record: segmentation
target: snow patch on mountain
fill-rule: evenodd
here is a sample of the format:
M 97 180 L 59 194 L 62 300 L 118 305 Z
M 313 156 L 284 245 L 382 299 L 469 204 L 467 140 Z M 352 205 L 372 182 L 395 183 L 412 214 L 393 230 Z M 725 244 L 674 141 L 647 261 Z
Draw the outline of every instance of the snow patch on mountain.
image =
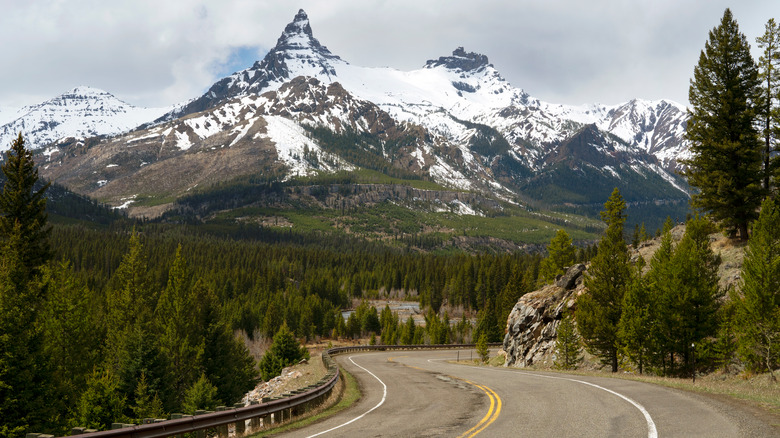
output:
M 318 169 L 329 171 L 344 170 L 355 170 L 354 166 L 339 161 L 339 166 L 335 167 L 325 162 L 327 160 L 318 160 L 316 166 L 306 158 L 314 155 L 325 156 L 319 145 L 309 139 L 301 126 L 288 118 L 277 116 L 265 116 L 267 134 L 256 134 L 254 138 L 268 138 L 273 142 L 279 159 L 290 169 L 286 179 L 296 176 L 308 176 Z
M 141 108 L 125 103 L 109 93 L 99 89 L 81 86 L 73 89 L 59 96 L 42 103 L 23 108 L 16 113 L 17 117 L 13 120 L 0 126 L 0 151 L 7 149 L 20 132 L 24 137 L 29 148 L 38 149 L 65 137 L 83 138 L 104 135 L 114 135 L 128 131 L 167 112 L 171 108 Z

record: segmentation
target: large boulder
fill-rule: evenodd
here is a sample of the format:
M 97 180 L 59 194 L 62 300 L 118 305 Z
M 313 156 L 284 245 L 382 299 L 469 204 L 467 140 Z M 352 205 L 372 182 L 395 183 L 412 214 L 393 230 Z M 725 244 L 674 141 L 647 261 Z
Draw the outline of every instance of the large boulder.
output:
M 584 273 L 586 269 L 585 265 L 579 264 L 569 268 L 566 273 L 557 278 L 554 284 L 547 285 L 538 290 L 522 296 L 512 310 L 507 320 L 507 331 L 503 343 L 503 352 L 506 356 L 505 366 L 526 367 L 532 365 L 551 366 L 555 360 L 557 329 L 565 311 L 572 311 L 576 303 L 576 299 L 584 290 Z

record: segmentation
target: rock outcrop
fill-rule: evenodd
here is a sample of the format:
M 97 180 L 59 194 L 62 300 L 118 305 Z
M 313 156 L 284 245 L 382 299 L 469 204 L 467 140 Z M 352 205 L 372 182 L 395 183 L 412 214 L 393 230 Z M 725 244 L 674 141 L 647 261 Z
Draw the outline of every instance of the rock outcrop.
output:
M 551 366 L 555 360 L 557 329 L 565 311 L 572 311 L 575 305 L 577 297 L 584 292 L 584 273 L 586 269 L 585 264 L 578 264 L 569 268 L 565 274 L 557 278 L 554 284 L 545 286 L 539 290 L 526 294 L 520 298 L 508 317 L 507 330 L 503 343 L 503 351 L 506 356 L 505 366 L 525 367 L 533 365 Z
M 507 330 L 503 343 L 503 353 L 506 357 L 505 366 L 525 367 L 530 366 L 551 367 L 556 357 L 557 328 L 565 310 L 575 310 L 578 296 L 588 292 L 584 285 L 587 266 L 580 264 L 569 268 L 565 274 L 556 279 L 555 284 L 545 286 L 520 298 L 509 315 L 507 323 Z M 731 241 L 721 233 L 714 233 L 709 236 L 713 252 L 721 258 L 719 270 L 719 286 L 725 290 L 739 287 L 740 276 L 746 244 Z M 641 256 L 645 261 L 645 274 L 649 268 L 649 263 L 661 242 L 661 236 L 643 242 L 635 249 L 629 247 L 630 263 L 636 263 Z M 685 225 L 679 225 L 670 230 L 675 246 L 684 237 Z

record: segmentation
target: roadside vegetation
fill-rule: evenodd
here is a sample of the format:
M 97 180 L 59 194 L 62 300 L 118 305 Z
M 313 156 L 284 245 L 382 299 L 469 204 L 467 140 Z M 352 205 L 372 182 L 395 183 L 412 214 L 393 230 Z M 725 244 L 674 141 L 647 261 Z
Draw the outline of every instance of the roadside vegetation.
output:
M 671 222 L 661 231 L 662 246 L 650 260 L 630 259 L 626 240 L 627 206 L 617 188 L 605 203 L 601 224 L 582 217 L 503 206 L 478 215 L 458 215 L 452 207 L 411 209 L 391 202 L 378 202 L 371 212 L 358 205 L 298 209 L 304 196 L 324 204 L 330 193 L 349 195 L 356 184 L 380 183 L 439 191 L 439 186 L 396 169 L 378 155 L 350 151 L 355 141 L 378 147 L 371 138 L 330 138 L 331 150 L 351 154 L 368 170 L 282 183 L 267 177 L 235 181 L 176 200 L 176 209 L 159 221 L 130 221 L 87 200 L 59 205 L 50 224 L 45 193 L 58 190 L 41 182 L 21 134 L 3 164 L 4 185 L 0 200 L 0 438 L 36 431 L 61 435 L 76 425 L 105 429 L 114 421 L 128 422 L 235 403 L 262 378 L 268 380 L 309 353 L 301 344 L 320 339 L 365 340 L 387 344 L 435 344 L 479 342 L 483 354 L 486 343 L 502 341 L 508 315 L 521 296 L 551 282 L 573 263 L 591 262 L 585 282 L 589 292 L 579 298 L 573 324 L 568 315 L 559 332 L 560 368 L 577 368 L 581 346 L 613 372 L 635 370 L 642 379 L 687 387 L 682 379 L 698 379 L 689 387 L 738 397 L 779 408 L 775 371 L 780 363 L 780 249 L 777 142 L 780 129 L 780 29 L 771 19 L 758 45 L 764 52 L 757 64 L 729 9 L 713 31 L 693 75 L 688 139 L 693 144 L 688 176 L 697 191 L 693 204 L 699 211 L 688 219 L 684 237 L 675 245 L 670 236 Z M 721 259 L 712 251 L 708 235 L 718 229 L 748 245 L 740 282 L 731 291 L 720 288 L 717 275 Z M 419 302 L 420 314 L 402 320 L 396 312 L 369 299 Z M 518 244 L 547 244 L 546 252 L 518 252 Z M 358 396 L 350 379 L 344 404 Z M 381 147 L 402 148 L 409 137 Z M 639 243 L 646 234 L 637 227 L 632 241 Z M 329 139 L 330 133 L 314 129 L 311 135 Z M 586 243 L 601 234 L 598 246 Z M 253 354 L 247 346 L 265 345 Z

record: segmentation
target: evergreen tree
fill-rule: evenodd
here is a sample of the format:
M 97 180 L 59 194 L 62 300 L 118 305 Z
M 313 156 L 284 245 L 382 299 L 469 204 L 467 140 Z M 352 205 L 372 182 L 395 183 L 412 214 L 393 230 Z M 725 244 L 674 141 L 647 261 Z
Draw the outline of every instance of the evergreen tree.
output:
M 476 351 L 480 358 L 483 363 L 487 362 L 489 358 L 488 337 L 487 333 L 482 333 L 479 337 L 476 344 Z
M 22 263 L 23 253 L 21 232 L 15 232 L 0 247 L 0 438 L 17 436 L 32 426 L 40 430 L 45 426 L 45 417 L 48 404 L 46 397 L 47 386 L 43 382 L 49 382 L 48 360 L 43 351 L 43 331 L 37 315 L 43 308 L 44 292 L 40 282 L 28 280 L 28 270 Z M 18 223 L 12 232 L 21 228 Z
M 754 224 L 743 264 L 740 289 L 743 297 L 735 299 L 739 352 L 744 362 L 753 370 L 768 370 L 774 381 L 773 369 L 777 366 L 780 353 L 780 209 L 774 201 L 768 199 L 763 202 L 759 218 Z
M 780 25 L 772 18 L 765 24 L 765 34 L 757 38 L 757 44 L 763 51 L 758 63 L 761 82 L 761 102 L 758 108 L 758 113 L 764 141 L 763 162 L 764 189 L 769 191 L 773 169 L 777 169 L 777 158 L 772 159 L 772 154 L 776 149 L 776 143 L 780 133 L 780 106 L 778 102 L 780 98 Z
M 207 378 L 203 373 L 199 379 L 192 384 L 186 391 L 182 408 L 187 414 L 193 414 L 198 410 L 213 410 L 221 403 L 217 396 L 217 389 Z
M 260 370 L 264 381 L 267 381 L 276 376 L 280 375 L 283 368 L 294 364 L 305 358 L 309 358 L 309 353 L 305 346 L 300 345 L 285 323 L 283 324 L 279 331 L 274 337 L 273 342 L 269 349 L 264 355 L 260 363 Z
M 224 321 L 220 317 L 217 299 L 212 289 L 207 289 L 200 292 L 201 302 L 198 306 L 204 330 L 203 341 L 202 367 L 208 380 L 218 389 L 216 398 L 228 404 L 236 402 L 247 392 L 255 386 L 258 374 L 256 363 L 241 339 L 237 338 Z
M 414 344 L 415 336 L 415 332 L 416 328 L 413 317 L 410 315 L 407 320 L 402 329 L 400 340 L 400 345 L 410 345 Z
M 760 97 L 758 69 L 750 53 L 750 47 L 745 36 L 739 30 L 730 10 L 726 9 L 720 25 L 711 31 L 705 48 L 701 53 L 689 90 L 690 105 L 687 137 L 691 143 L 692 158 L 685 163 L 688 167 L 686 174 L 691 185 L 700 190 L 693 198 L 693 205 L 708 212 L 728 230 L 731 236 L 747 239 L 748 224 L 756 218 L 763 191 L 761 187 L 761 146 L 755 126 L 756 114 L 755 106 Z
M 641 276 L 641 268 L 637 268 L 631 283 L 627 289 L 623 298 L 623 310 L 618 327 L 618 335 L 624 352 L 638 367 L 639 373 L 643 374 L 650 349 L 654 313 L 654 308 L 651 295 L 648 291 Z
M 25 147 L 25 142 L 20 132 L 17 139 L 12 142 L 11 147 L 6 156 L 6 160 L 1 168 L 6 180 L 0 198 L 0 242 L 8 240 L 12 234 L 17 234 L 19 241 L 19 252 L 20 264 L 26 269 L 28 279 L 37 274 L 39 270 L 51 257 L 51 251 L 48 240 L 52 230 L 47 224 L 46 202 L 45 193 L 51 184 L 47 183 L 36 189 L 38 181 L 38 171 L 32 159 L 32 152 Z
M 144 374 L 142 374 L 138 382 L 135 392 L 135 404 L 131 407 L 136 420 L 140 423 L 144 418 L 162 418 L 164 414 L 162 403 L 157 393 L 153 393 L 150 390 Z
M 579 364 L 582 360 L 580 339 L 576 331 L 576 325 L 572 322 L 570 312 L 564 310 L 564 314 L 557 327 L 556 349 L 557 355 L 555 362 L 555 367 L 559 369 L 568 370 L 576 369 Z
M 95 299 L 95 294 L 83 282 L 76 278 L 68 262 L 62 262 L 50 268 L 46 267 L 43 271 L 43 282 L 48 289 L 42 313 L 43 327 L 43 346 L 47 357 L 54 358 L 49 381 L 56 386 L 57 395 L 50 400 L 50 404 L 57 405 L 62 415 L 70 415 L 68 411 L 76 405 L 87 380 L 93 371 L 102 361 L 103 343 L 105 339 L 104 326 L 100 320 L 99 309 Z
M 109 369 L 101 370 L 95 369 L 87 381 L 87 385 L 78 402 L 75 415 L 71 422 L 72 426 L 77 426 L 105 430 L 109 429 L 113 422 L 123 422 L 127 420 L 124 414 L 126 406 L 126 398 L 119 388 L 120 384 L 119 380 Z
M 108 357 L 115 367 L 122 352 L 123 346 L 128 338 L 127 333 L 139 329 L 143 336 L 152 330 L 153 312 L 157 305 L 157 295 L 153 290 L 142 245 L 139 234 L 134 230 L 129 240 L 129 248 L 111 280 L 112 284 L 108 291 L 106 299 L 106 310 Z
M 503 321 L 505 325 L 509 315 L 521 296 L 525 294 L 522 266 L 515 264 L 512 268 L 509 280 L 503 288 L 498 296 L 499 310 L 497 313 L 497 322 L 500 330 Z
M 155 314 L 155 332 L 159 333 L 158 340 L 161 354 L 167 358 L 167 380 L 173 393 L 172 395 L 175 407 L 183 401 L 185 391 L 196 379 L 199 372 L 198 367 L 203 352 L 202 337 L 197 324 L 201 322 L 192 317 L 193 313 L 197 314 L 195 291 L 193 287 L 192 278 L 186 263 L 181 254 L 181 245 L 178 246 L 172 266 L 169 272 L 167 286 L 159 297 Z
M 602 362 L 611 366 L 612 372 L 617 372 L 619 347 L 618 326 L 622 313 L 623 297 L 632 277 L 629 262 L 627 246 L 623 234 L 623 229 L 626 219 L 625 212 L 626 204 L 616 187 L 601 212 L 602 219 L 608 227 L 599 243 L 597 253 L 593 259 L 585 283 L 589 293 L 579 296 L 576 317 L 579 331 L 589 351 L 600 358 Z
M 647 332 L 648 338 L 647 343 L 652 346 L 646 357 L 646 361 L 661 369 L 663 375 L 674 366 L 674 340 L 673 328 L 678 322 L 677 316 L 673 310 L 678 284 L 673 284 L 674 272 L 672 261 L 674 249 L 671 231 L 673 223 L 668 217 L 663 228 L 660 246 L 653 255 L 650 262 L 650 268 L 639 286 L 643 286 L 648 290 L 645 294 L 641 289 L 636 291 L 650 301 Z M 632 336 L 628 331 L 625 335 Z M 636 303 L 642 303 L 639 299 Z M 640 337 L 642 333 L 637 333 Z
M 676 340 L 674 351 L 683 361 L 685 365 L 705 362 L 698 356 L 693 359 L 692 354 L 700 354 L 706 351 L 704 341 L 718 332 L 718 312 L 723 294 L 718 285 L 718 270 L 720 263 L 720 258 L 712 252 L 708 235 L 712 232 L 710 223 L 705 219 L 697 217 L 687 222 L 685 234 L 675 250 L 671 260 L 675 275 L 667 280 L 676 290 L 670 309 L 672 318 L 676 321 L 671 330 L 672 339 Z
M 546 283 L 550 283 L 559 275 L 565 273 L 565 269 L 574 263 L 576 250 L 571 239 L 564 229 L 559 229 L 547 247 L 548 255 L 541 263 L 539 269 L 539 277 L 541 282 Z
M 484 334 L 487 335 L 487 342 L 501 342 L 503 339 L 503 332 L 500 328 L 499 322 L 497 319 L 495 309 L 491 299 L 488 300 L 485 306 L 478 314 L 476 327 L 474 333 L 474 337 L 477 339 Z M 507 324 L 505 320 L 503 324 Z

